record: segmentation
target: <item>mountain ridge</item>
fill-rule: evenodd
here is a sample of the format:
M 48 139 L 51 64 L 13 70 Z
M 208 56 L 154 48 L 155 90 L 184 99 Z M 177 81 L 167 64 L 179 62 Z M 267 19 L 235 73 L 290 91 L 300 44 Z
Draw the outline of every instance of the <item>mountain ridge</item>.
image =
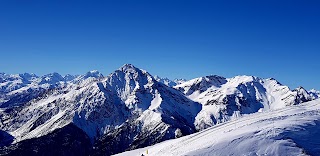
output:
M 138 68 L 131 64 L 125 64 L 105 77 L 99 71 L 89 71 L 83 75 L 75 76 L 70 75 L 64 77 L 57 73 L 47 74 L 41 77 L 25 74 L 26 79 L 30 79 L 23 85 L 22 76 L 13 76 L 4 80 L 0 85 L 9 84 L 19 84 L 12 90 L 2 87 L 3 91 L 0 95 L 0 129 L 11 135 L 14 139 L 13 144 L 28 140 L 46 136 L 68 125 L 73 124 L 84 132 L 88 137 L 94 149 L 93 153 L 98 155 L 103 153 L 107 155 L 122 152 L 129 149 L 140 148 L 170 139 L 181 137 L 233 119 L 243 115 L 271 109 L 276 109 L 298 104 L 318 98 L 316 90 L 311 93 L 300 87 L 295 90 L 291 90 L 274 79 L 264 79 L 252 76 L 238 76 L 229 78 L 213 75 L 197 78 L 171 86 L 154 77 L 146 71 Z M 7 74 L 1 74 L 1 78 Z

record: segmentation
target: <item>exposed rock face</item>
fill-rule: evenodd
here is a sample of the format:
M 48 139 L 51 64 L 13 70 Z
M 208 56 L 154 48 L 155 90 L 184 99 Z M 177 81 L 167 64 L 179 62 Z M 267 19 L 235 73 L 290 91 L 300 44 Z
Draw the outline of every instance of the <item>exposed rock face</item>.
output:
M 46 135 L 38 138 L 34 138 L 22 141 L 18 143 L 8 146 L 5 148 L 0 148 L 0 155 L 7 155 L 11 156 L 28 155 L 38 156 L 45 155 L 55 156 L 59 155 L 64 156 L 86 156 L 90 154 L 92 150 L 92 146 L 89 138 L 82 130 L 73 124 L 69 124 Z
M 179 137 L 193 133 L 242 115 L 272 109 L 276 109 L 291 105 L 295 105 L 317 98 L 316 94 L 307 92 L 303 87 L 292 90 L 273 79 L 263 79 L 251 76 L 239 76 L 228 79 L 217 75 L 203 77 L 184 82 L 180 81 L 178 85 L 166 84 L 156 79 L 146 71 L 140 69 L 130 64 L 126 64 L 106 77 L 97 71 L 91 71 L 79 76 L 67 75 L 63 77 L 57 73 L 48 74 L 41 77 L 31 74 L 9 75 L 0 72 L 0 131 L 0 154 L 17 155 L 25 154 L 38 155 L 70 155 L 74 154 L 85 155 L 109 155 L 132 149 L 148 146 L 166 140 Z

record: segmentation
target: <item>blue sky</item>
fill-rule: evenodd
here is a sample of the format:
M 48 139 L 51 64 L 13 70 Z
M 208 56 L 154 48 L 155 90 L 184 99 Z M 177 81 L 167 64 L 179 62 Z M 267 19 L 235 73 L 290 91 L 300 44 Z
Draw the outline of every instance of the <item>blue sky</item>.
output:
M 169 1 L 163 0 L 147 1 L 133 0 L 121 1 L 70 1 L 66 2 L 61 0 L 49 1 L 29 1 L 1 0 L 0 5 L 0 52 L 1 56 L 0 67 L 0 72 L 13 73 L 33 72 L 40 75 L 52 72 L 79 74 L 95 69 L 107 75 L 125 63 L 130 63 L 147 70 L 152 74 L 170 78 L 184 78 L 189 79 L 206 75 L 215 74 L 230 77 L 237 75 L 253 75 L 265 78 L 273 77 L 292 88 L 302 85 L 308 89 L 315 88 L 320 90 L 320 61 L 320 2 L 311 0 L 265 1 Z

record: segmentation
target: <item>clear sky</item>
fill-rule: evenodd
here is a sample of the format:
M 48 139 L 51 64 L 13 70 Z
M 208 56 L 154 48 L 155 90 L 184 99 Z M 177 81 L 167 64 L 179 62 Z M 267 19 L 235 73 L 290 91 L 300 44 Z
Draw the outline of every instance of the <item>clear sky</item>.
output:
M 237 75 L 253 75 L 265 78 L 274 77 L 284 84 L 294 88 L 301 85 L 308 89 L 314 88 L 320 90 L 320 2 L 316 0 L 266 0 L 238 1 L 220 0 L 214 1 L 190 0 L 149 0 L 143 1 L 139 0 L 87 1 L 77 0 L 68 2 L 61 0 L 48 1 L 44 0 L 32 1 L 0 0 L 0 72 L 15 73 L 31 72 L 41 75 L 52 72 L 58 72 L 62 74 L 81 74 L 91 70 L 96 69 L 106 75 L 118 68 L 125 63 L 130 63 L 149 72 L 154 75 L 171 78 L 184 78 L 188 79 L 213 74 L 229 77 Z

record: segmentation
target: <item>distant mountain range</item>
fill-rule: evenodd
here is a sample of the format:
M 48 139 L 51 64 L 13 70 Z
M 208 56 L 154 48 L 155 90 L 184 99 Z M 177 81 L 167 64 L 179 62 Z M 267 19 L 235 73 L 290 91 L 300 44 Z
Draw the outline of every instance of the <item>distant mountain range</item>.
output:
M 126 64 L 107 76 L 97 71 L 91 71 L 79 76 L 70 75 L 62 76 L 56 72 L 42 76 L 27 73 L 14 75 L 0 73 L 0 155 L 110 155 L 133 149 L 144 147 L 170 139 L 181 137 L 242 116 L 248 114 L 278 109 L 317 99 L 320 92 L 315 90 L 307 91 L 302 87 L 291 90 L 287 86 L 283 85 L 273 78 L 265 79 L 252 76 L 237 76 L 230 79 L 215 75 L 200 77 L 188 81 L 183 79 L 171 80 L 150 75 L 147 71 L 138 68 L 130 64 Z

